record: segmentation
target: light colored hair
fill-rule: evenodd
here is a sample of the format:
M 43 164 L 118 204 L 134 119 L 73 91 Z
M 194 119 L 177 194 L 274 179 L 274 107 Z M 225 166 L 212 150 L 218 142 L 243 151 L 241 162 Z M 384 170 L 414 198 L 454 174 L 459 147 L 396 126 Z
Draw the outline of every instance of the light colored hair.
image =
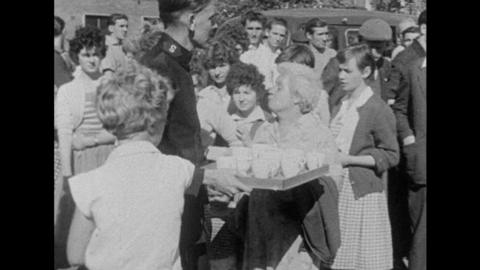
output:
M 296 63 L 286 62 L 278 64 L 279 77 L 284 77 L 288 78 L 289 86 L 291 92 L 295 95 L 300 98 L 300 111 L 304 114 L 311 112 L 317 105 L 320 96 L 320 92 L 323 88 L 323 85 L 319 75 L 316 74 L 313 69 L 305 65 Z
M 166 119 L 168 107 L 168 102 L 167 98 L 169 93 L 173 93 L 173 89 L 169 80 L 157 74 L 151 70 L 143 66 L 136 64 L 133 68 L 123 73 L 118 73 L 111 77 L 106 78 L 102 80 L 97 90 L 97 113 L 105 128 L 111 132 L 119 139 L 124 139 L 132 134 L 147 131 L 153 136 L 151 128 L 157 121 Z

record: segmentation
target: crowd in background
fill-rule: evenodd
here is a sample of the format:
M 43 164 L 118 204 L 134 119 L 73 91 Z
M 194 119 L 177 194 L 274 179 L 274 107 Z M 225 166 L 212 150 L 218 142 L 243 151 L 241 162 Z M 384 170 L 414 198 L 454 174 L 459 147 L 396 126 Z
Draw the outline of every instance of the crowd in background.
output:
M 350 269 L 362 270 L 426 269 L 426 11 L 422 12 L 417 22 L 407 18 L 399 24 L 399 43 L 391 52 L 392 30 L 387 22 L 373 17 L 359 27 L 359 42 L 339 51 L 335 50 L 328 24 L 320 18 L 310 19 L 303 25 L 307 42 L 296 42 L 290 35 L 287 21 L 281 18 L 268 18 L 256 11 L 249 11 L 242 15 L 240 24 L 214 29 L 211 19 L 216 11 L 212 0 L 158 0 L 160 16 L 165 29 L 146 28 L 139 36 L 130 37 L 126 14 L 111 14 L 106 36 L 97 27 L 79 27 L 65 46 L 65 22 L 59 17 L 54 17 L 55 115 L 55 269 L 74 267 L 81 269 Z M 287 191 L 253 190 L 239 182 L 232 172 L 203 170 L 209 146 L 238 147 L 260 145 L 270 149 L 276 146 L 295 155 L 295 151 L 324 153 L 329 169 L 328 176 Z

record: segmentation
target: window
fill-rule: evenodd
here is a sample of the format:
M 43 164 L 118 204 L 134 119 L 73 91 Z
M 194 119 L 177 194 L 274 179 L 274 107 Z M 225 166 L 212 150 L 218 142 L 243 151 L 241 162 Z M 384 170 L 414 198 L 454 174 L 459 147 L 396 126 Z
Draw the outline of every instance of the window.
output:
M 350 46 L 359 42 L 359 29 L 354 29 L 350 28 L 352 29 L 347 29 L 345 32 L 346 47 Z
M 84 25 L 87 26 L 92 26 L 97 27 L 103 31 L 107 31 L 107 27 L 110 16 L 108 15 L 97 15 L 85 14 L 84 19 Z

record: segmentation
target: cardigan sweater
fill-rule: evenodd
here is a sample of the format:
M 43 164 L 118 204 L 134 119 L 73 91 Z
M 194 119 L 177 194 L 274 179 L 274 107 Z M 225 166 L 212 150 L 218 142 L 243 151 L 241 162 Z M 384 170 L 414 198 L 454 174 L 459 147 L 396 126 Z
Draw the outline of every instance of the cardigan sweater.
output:
M 370 193 L 383 191 L 385 188 L 382 178 L 382 174 L 398 164 L 399 160 L 399 148 L 396 136 L 396 123 L 394 114 L 388 105 L 383 101 L 379 95 L 373 94 L 364 105 L 358 108 L 359 117 L 359 121 L 355 130 L 349 152 L 349 155 L 357 156 L 368 155 L 372 156 L 375 161 L 375 168 L 371 168 L 356 166 L 348 166 L 351 183 L 355 199 L 362 197 Z M 333 110 L 332 118 L 338 113 L 340 106 L 336 105 Z
M 86 89 L 92 88 L 96 88 L 98 84 L 98 80 L 91 80 L 84 72 L 80 72 L 73 80 L 61 86 L 58 91 L 55 106 L 55 124 L 59 134 L 71 135 L 76 128 L 80 125 L 84 115 L 85 104 L 86 100 Z

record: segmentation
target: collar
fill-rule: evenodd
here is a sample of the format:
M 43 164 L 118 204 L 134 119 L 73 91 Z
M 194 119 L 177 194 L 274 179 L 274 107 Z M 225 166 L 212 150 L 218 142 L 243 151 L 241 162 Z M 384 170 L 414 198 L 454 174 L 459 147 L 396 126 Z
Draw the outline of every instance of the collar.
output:
M 106 163 L 122 158 L 130 156 L 139 154 L 152 153 L 161 153 L 151 142 L 147 141 L 131 141 L 119 145 L 113 150 L 109 156 L 106 161 Z
M 311 44 L 309 44 L 310 50 L 315 54 L 325 55 L 327 53 L 328 49 L 329 48 L 325 48 L 323 52 L 320 52 L 316 47 Z
M 263 47 L 262 49 L 266 50 L 270 53 L 272 54 L 279 55 L 281 53 L 281 49 L 279 48 L 278 48 L 273 52 L 269 46 L 270 45 L 266 44 L 267 41 L 264 42 L 259 45 L 259 49 L 261 45 Z
M 84 84 L 88 85 L 92 87 L 96 87 L 99 85 L 102 78 L 102 76 L 95 80 L 94 80 L 83 71 L 80 66 L 77 66 L 77 67 L 73 74 L 74 78 L 81 81 Z
M 237 110 L 234 112 L 233 112 L 231 116 L 234 121 L 239 121 L 254 122 L 259 120 L 266 121 L 265 115 L 263 111 L 260 106 L 257 105 L 248 117 L 244 118 L 239 115 Z
M 105 45 L 108 46 L 118 46 L 122 45 L 122 44 L 121 40 L 119 40 L 115 38 L 111 37 L 113 36 L 107 35 L 109 36 L 105 36 Z
M 192 55 L 192 53 L 183 47 L 166 33 L 163 33 L 160 38 L 157 44 L 152 50 L 162 51 L 170 56 L 187 71 L 190 71 L 189 65 Z
M 350 104 L 349 108 L 358 108 L 364 105 L 373 94 L 373 91 L 370 86 L 367 86 L 357 99 Z M 342 99 L 342 103 L 347 102 L 349 102 L 350 98 L 350 95 L 345 95 Z

